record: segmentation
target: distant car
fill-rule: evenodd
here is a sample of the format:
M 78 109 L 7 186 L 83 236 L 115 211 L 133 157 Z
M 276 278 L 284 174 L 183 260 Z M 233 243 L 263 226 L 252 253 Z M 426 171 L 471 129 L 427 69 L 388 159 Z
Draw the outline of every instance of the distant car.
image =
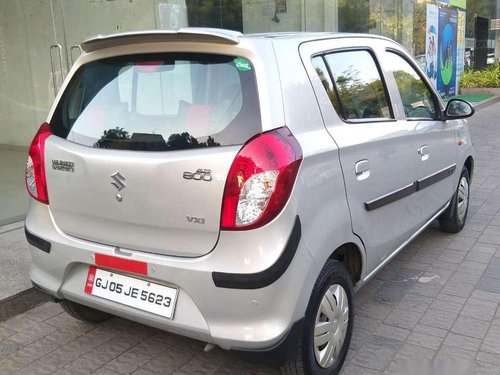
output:
M 471 52 L 470 50 L 466 50 L 464 56 L 464 66 L 466 67 L 470 67 L 471 63 Z
M 268 353 L 282 362 L 290 374 L 338 374 L 345 359 L 353 330 L 353 294 L 436 218 L 445 232 L 460 232 L 466 221 L 475 155 L 465 119 L 474 113 L 469 103 L 454 98 L 445 105 L 417 63 L 398 43 L 373 35 L 316 33 L 284 33 L 247 35 L 225 30 L 187 29 L 130 33 L 93 38 L 82 43 L 83 55 L 77 59 L 44 123 L 31 144 L 26 170 L 26 185 L 32 200 L 26 219 L 26 234 L 33 260 L 30 274 L 33 284 L 56 299 L 71 316 L 96 323 L 116 315 L 236 351 Z
M 490 65 L 495 63 L 496 62 L 495 55 L 494 53 L 489 53 L 487 56 L 487 64 Z
M 422 54 L 415 56 L 415 59 L 421 68 L 425 71 L 426 67 L 426 56 L 425 54 Z

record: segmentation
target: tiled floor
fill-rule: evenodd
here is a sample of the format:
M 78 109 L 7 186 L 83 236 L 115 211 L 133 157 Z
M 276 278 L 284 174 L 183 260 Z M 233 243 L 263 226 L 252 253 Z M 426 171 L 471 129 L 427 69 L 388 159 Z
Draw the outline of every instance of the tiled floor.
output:
M 500 374 L 500 123 L 500 103 L 494 103 L 478 111 L 471 121 L 477 155 L 469 219 L 466 228 L 458 235 L 444 234 L 433 228 L 428 229 L 402 252 L 357 294 L 355 326 L 350 352 L 342 375 L 367 374 L 441 375 Z M 118 318 L 99 325 L 81 323 L 62 313 L 58 305 L 49 303 L 0 324 L 0 374 L 93 374 L 106 375 L 127 374 L 142 375 L 167 374 L 276 374 L 277 369 L 243 361 L 230 353 L 217 349 L 209 353 L 203 353 L 203 343 L 160 331 Z

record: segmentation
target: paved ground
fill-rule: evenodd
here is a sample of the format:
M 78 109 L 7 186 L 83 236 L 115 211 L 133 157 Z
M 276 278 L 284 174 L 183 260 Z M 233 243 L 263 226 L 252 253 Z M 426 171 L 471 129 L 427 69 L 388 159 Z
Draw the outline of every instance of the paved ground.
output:
M 379 374 L 437 374 L 441 375 L 500 374 L 500 151 L 500 102 L 479 110 L 471 124 L 478 153 L 469 220 L 465 229 L 458 235 L 444 234 L 433 228 L 428 229 L 357 294 L 355 327 L 350 353 L 342 375 Z M 209 353 L 202 353 L 203 343 L 187 339 L 117 318 L 100 325 L 82 324 L 62 313 L 58 305 L 48 303 L 0 324 L 0 374 L 93 374 L 106 375 L 127 374 L 142 375 L 167 374 L 276 374 L 276 369 L 246 362 L 229 353 L 216 349 Z
M 28 275 L 31 258 L 29 252 L 28 244 L 25 237 L 24 230 L 24 222 L 17 222 L 9 225 L 0 226 L 0 255 L 1 253 L 0 270 L 0 301 L 8 297 L 27 289 L 31 287 L 31 282 Z

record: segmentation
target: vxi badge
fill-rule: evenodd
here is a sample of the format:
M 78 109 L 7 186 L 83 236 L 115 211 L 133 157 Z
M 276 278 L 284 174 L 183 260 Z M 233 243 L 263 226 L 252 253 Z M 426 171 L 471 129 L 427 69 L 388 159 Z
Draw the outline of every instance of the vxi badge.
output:
M 200 224 L 204 225 L 205 223 L 205 219 L 206 218 L 193 216 L 187 215 L 186 214 L 186 218 L 189 223 Z
M 183 174 L 183 178 L 188 180 L 192 180 L 201 181 L 201 180 L 209 182 L 212 181 L 211 169 L 197 169 L 197 171 L 193 173 L 191 172 L 184 172 Z

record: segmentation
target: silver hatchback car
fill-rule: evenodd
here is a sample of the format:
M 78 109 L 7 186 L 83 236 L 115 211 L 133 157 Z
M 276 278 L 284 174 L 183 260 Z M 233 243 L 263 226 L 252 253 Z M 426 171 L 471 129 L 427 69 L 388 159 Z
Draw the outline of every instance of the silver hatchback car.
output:
M 475 111 L 466 101 L 450 100 L 446 107 L 413 58 L 400 45 L 379 36 L 323 33 L 243 34 L 226 30 L 187 29 L 130 33 L 93 38 L 82 43 L 83 55 L 75 62 L 48 116 L 31 144 L 26 171 L 26 186 L 33 199 L 26 220 L 26 235 L 31 247 L 33 284 L 60 302 L 69 315 L 95 323 L 116 315 L 240 352 L 268 353 L 281 362 L 286 373 L 338 374 L 346 356 L 353 331 L 353 294 L 436 218 L 446 232 L 459 232 L 465 224 L 475 156 L 465 119 Z

